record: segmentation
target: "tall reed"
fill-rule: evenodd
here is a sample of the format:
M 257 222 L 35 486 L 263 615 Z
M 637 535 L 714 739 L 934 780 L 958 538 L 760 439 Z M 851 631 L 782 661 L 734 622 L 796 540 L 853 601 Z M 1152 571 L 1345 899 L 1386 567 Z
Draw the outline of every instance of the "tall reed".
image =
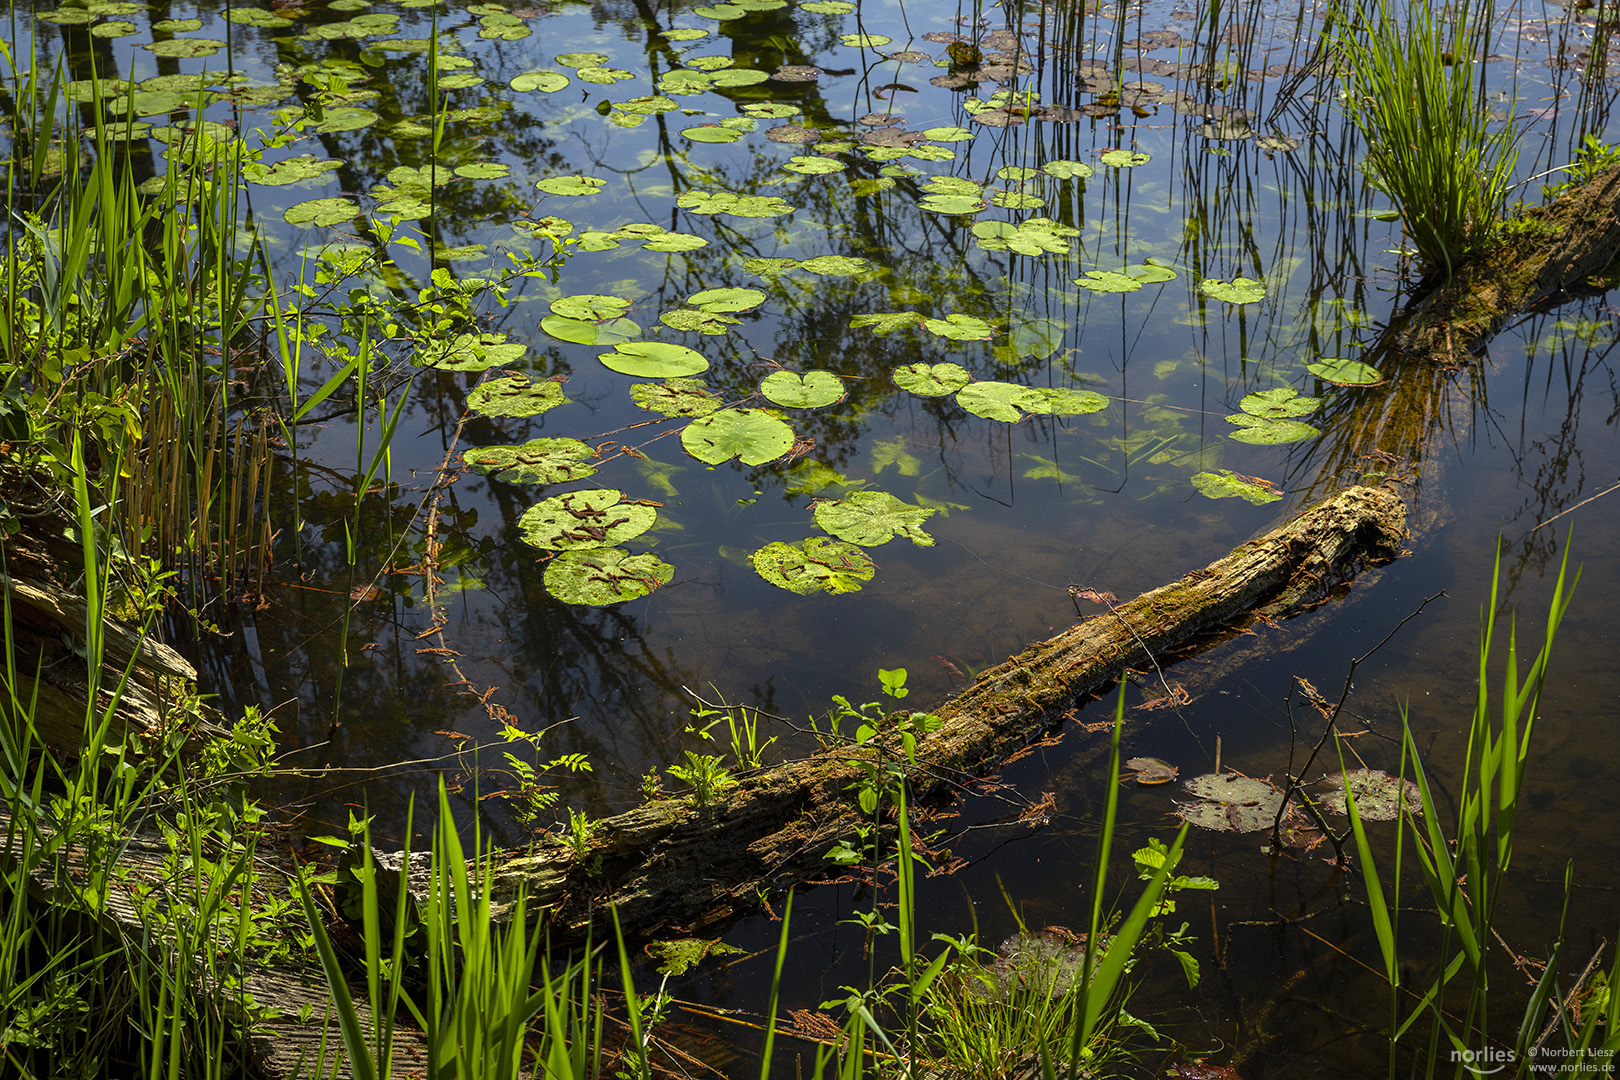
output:
M 1438 6 L 1434 0 L 1358 0 L 1359 6 L 1334 12 L 1347 113 L 1367 143 L 1367 162 L 1372 181 L 1394 201 L 1419 260 L 1428 271 L 1449 278 L 1460 261 L 1487 244 L 1504 211 L 1517 156 L 1511 105 L 1506 122 L 1494 123 L 1486 103 L 1483 63 L 1495 9 L 1488 0 L 1479 6 Z

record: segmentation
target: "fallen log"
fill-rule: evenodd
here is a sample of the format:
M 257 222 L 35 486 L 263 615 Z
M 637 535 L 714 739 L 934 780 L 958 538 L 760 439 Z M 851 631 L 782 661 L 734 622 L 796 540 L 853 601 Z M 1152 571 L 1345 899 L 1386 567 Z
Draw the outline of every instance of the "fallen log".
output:
M 1196 635 L 1260 611 L 1279 616 L 1314 602 L 1365 566 L 1398 556 L 1405 535 L 1403 502 L 1389 490 L 1356 486 L 1332 496 L 1208 566 L 1084 621 L 981 674 L 965 691 L 936 710 L 943 726 L 918 741 L 914 764 L 901 753 L 897 737 L 837 747 L 740 778 L 740 783 L 711 805 L 696 806 L 687 798 L 663 798 L 599 822 L 583 854 L 549 838 L 529 852 L 497 856 L 496 896 L 509 897 L 524 889 L 531 905 L 548 905 L 552 943 L 580 939 L 611 905 L 628 935 L 639 938 L 656 933 L 691 933 L 734 916 L 823 872 L 827 852 L 862 822 L 851 791 L 875 764 L 903 767 L 914 799 L 952 793 L 967 779 L 984 774 L 1062 719 L 1076 701 L 1137 668 L 1149 668 Z M 418 867 L 412 866 L 411 889 L 423 884 Z M 381 856 L 384 866 L 399 866 L 399 858 Z
M 1462 364 L 1487 342 L 1510 318 L 1567 289 L 1578 286 L 1620 258 L 1620 165 L 1615 165 L 1543 207 L 1530 208 L 1506 226 L 1506 235 L 1499 243 L 1455 269 L 1453 276 L 1409 309 L 1401 335 L 1402 348 L 1414 356 L 1448 364 Z

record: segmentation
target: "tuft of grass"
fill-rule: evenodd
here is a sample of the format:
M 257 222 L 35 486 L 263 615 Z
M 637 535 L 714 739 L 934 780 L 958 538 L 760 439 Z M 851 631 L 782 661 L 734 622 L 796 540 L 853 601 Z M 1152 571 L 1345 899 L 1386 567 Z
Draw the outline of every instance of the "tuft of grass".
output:
M 1494 123 L 1485 102 L 1482 59 L 1494 12 L 1489 2 L 1476 11 L 1467 5 L 1441 8 L 1432 0 L 1358 0 L 1357 8 L 1336 12 L 1336 44 L 1342 58 L 1347 113 L 1367 143 L 1367 163 L 1373 182 L 1394 201 L 1416 254 L 1426 270 L 1449 279 L 1460 262 L 1488 244 L 1506 205 L 1517 155 L 1511 110 L 1505 123 Z

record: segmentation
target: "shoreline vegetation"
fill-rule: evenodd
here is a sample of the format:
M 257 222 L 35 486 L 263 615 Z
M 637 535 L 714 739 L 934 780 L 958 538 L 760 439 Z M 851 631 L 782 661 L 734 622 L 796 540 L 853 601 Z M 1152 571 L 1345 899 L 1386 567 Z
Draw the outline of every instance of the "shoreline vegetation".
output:
M 1116 605 L 987 674 L 936 714 L 889 709 L 904 695 L 903 675 L 886 680 L 889 704 L 848 705 L 817 764 L 734 776 L 716 757 L 692 756 L 684 770 L 693 794 L 573 829 L 530 854 L 497 857 L 477 834 L 464 846 L 441 794 L 429 852 L 379 858 L 361 821 L 330 864 L 303 866 L 277 851 L 274 826 L 248 786 L 275 774 L 274 727 L 263 715 L 218 718 L 198 699 L 192 670 L 152 637 L 176 607 L 195 623 L 262 587 L 273 523 L 258 513 L 277 454 L 297 455 L 297 426 L 338 405 L 374 420 L 382 437 L 356 446 L 356 493 L 388 478 L 388 444 L 408 386 L 372 347 L 378 312 L 341 299 L 343 277 L 302 286 L 349 335 L 336 376 L 308 391 L 300 366 L 316 335 L 272 279 L 268 254 L 236 200 L 247 144 L 205 125 L 172 127 L 163 176 L 139 175 L 131 145 L 94 96 L 62 119 L 63 75 L 18 69 L 10 52 L 12 149 L 0 335 L 0 435 L 5 445 L 6 684 L 0 718 L 0 798 L 7 810 L 0 862 L 0 1075 L 27 1077 L 453 1076 L 652 1077 L 666 994 L 636 992 L 627 943 L 660 918 L 696 932 L 761 901 L 782 906 L 782 937 L 759 1037 L 762 1078 L 789 1036 L 811 1076 L 924 1075 L 943 1064 L 973 1077 L 1104 1074 L 1157 1033 L 1128 1014 L 1132 964 L 1145 950 L 1164 949 L 1197 981 L 1172 897 L 1216 882 L 1177 872 L 1185 834 L 1131 853 L 1140 888 L 1108 885 L 1118 786 L 1108 791 L 1083 934 L 1028 928 L 1011 956 L 965 937 L 921 941 L 915 923 L 916 803 L 998 763 L 1126 668 L 1165 663 L 1189 633 L 1260 610 L 1314 603 L 1369 556 L 1393 558 L 1405 533 L 1403 503 L 1393 492 L 1356 487 L 1303 512 L 1304 533 L 1276 532 L 1159 591 Z M 1347 784 L 1351 829 L 1390 993 L 1390 1075 L 1405 1070 L 1404 1038 L 1428 1077 L 1446 1072 L 1447 1052 L 1499 1047 L 1524 1075 L 1537 1051 L 1574 1069 L 1593 1052 L 1620 1050 L 1620 968 L 1594 955 L 1571 984 L 1558 947 L 1518 1016 L 1486 999 L 1498 962 L 1490 925 L 1505 880 L 1547 656 L 1569 593 L 1560 575 L 1543 644 L 1523 683 L 1512 647 L 1500 721 L 1493 718 L 1489 634 L 1482 643 L 1466 796 L 1448 836 L 1409 735 L 1402 763 L 1420 791 L 1421 813 L 1398 799 L 1402 847 L 1384 872 Z M 1509 316 L 1610 268 L 1620 247 L 1620 165 L 1496 230 L 1497 240 L 1447 265 L 1449 281 L 1409 311 L 1400 342 L 1413 354 L 1461 363 Z M 788 1026 L 777 1016 L 795 885 L 833 854 L 880 884 L 861 922 L 873 968 L 869 985 Z M 1438 976 L 1416 987 L 1400 949 L 1402 854 L 1414 860 L 1440 927 Z M 703 833 L 731 850 L 741 869 L 720 892 L 693 893 L 689 867 L 650 885 L 636 874 Z M 420 342 L 475 323 L 472 294 L 438 278 L 389 314 L 410 310 Z M 238 392 L 229 360 L 246 344 L 281 383 Z M 494 297 L 515 276 L 555 277 L 567 259 L 561 248 L 477 289 Z M 691 937 L 659 966 L 666 980 L 718 946 Z M 1343 701 L 1323 708 L 1327 746 Z M 1109 754 L 1118 774 L 1122 697 Z

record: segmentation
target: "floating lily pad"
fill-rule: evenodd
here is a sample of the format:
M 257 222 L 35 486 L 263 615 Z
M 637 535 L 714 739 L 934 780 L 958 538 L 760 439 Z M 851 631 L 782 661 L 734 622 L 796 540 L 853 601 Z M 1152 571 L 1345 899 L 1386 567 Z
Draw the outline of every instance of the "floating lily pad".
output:
M 1103 164 L 1111 167 L 1120 168 L 1137 167 L 1148 163 L 1151 159 L 1150 154 L 1120 149 L 1115 149 L 1103 153 L 1100 159 Z
M 513 373 L 501 377 L 488 379 L 471 390 L 467 397 L 467 408 L 487 417 L 524 417 L 538 415 L 556 406 L 568 403 L 560 382 L 554 380 L 532 381 L 527 374 Z
M 921 132 L 925 138 L 934 142 L 950 142 L 971 140 L 975 134 L 969 129 L 958 126 L 941 126 L 925 129 Z
M 656 522 L 656 507 L 647 503 L 625 499 L 623 491 L 597 488 L 574 491 L 545 499 L 525 511 L 518 521 L 520 537 L 526 543 L 538 548 L 556 550 L 574 550 L 611 547 L 645 533 Z
M 1007 209 L 1022 210 L 1039 209 L 1045 205 L 1045 200 L 1035 195 L 1026 192 L 1014 191 L 1003 191 L 993 194 L 990 201 L 997 206 Z
M 1193 485 L 1201 494 L 1213 499 L 1237 497 L 1256 505 L 1263 505 L 1280 500 L 1284 496 L 1269 482 L 1257 478 L 1244 476 L 1225 469 L 1221 469 L 1214 472 L 1202 472 L 1194 474 L 1191 478 Z
M 743 136 L 743 132 L 716 124 L 705 124 L 686 128 L 680 133 L 686 138 L 693 141 L 707 143 L 733 143 Z
M 740 324 L 740 320 L 728 315 L 715 312 L 695 309 L 681 309 L 661 314 L 660 321 L 672 329 L 685 332 L 694 332 L 710 335 L 721 335 L 729 332 L 731 327 Z
M 706 29 L 696 28 L 675 28 L 659 32 L 666 40 L 676 42 L 697 40 L 709 36 L 710 32 Z
M 1265 292 L 1263 282 L 1240 276 L 1229 282 L 1212 279 L 1201 281 L 1198 287 L 1201 292 L 1214 299 L 1236 304 L 1252 303 L 1264 298 Z
M 835 15 L 840 14 L 847 14 L 855 10 L 855 5 L 849 0 L 810 0 L 799 5 L 800 10 L 821 14 Z
M 318 179 L 342 166 L 343 162 L 339 159 L 327 159 L 312 155 L 298 155 L 268 166 L 254 161 L 243 166 L 243 177 L 250 182 L 265 186 L 280 186 L 307 180 Z
M 1257 445 L 1279 445 L 1313 438 L 1320 435 L 1320 431 L 1311 425 L 1296 420 L 1268 420 L 1242 414 L 1236 414 L 1225 418 L 1240 429 L 1229 436 L 1234 440 Z
M 560 73 L 552 71 L 541 70 L 524 73 L 514 77 L 509 83 L 510 89 L 516 92 L 536 92 L 551 93 L 565 88 L 570 82 L 568 77 Z
M 319 133 L 332 134 L 359 130 L 372 126 L 381 118 L 378 113 L 370 109 L 348 106 L 340 106 L 326 109 L 322 120 L 313 129 Z
M 633 78 L 633 73 L 627 70 L 607 67 L 591 67 L 578 69 L 575 73 L 581 81 L 605 85 Z
M 844 46 L 859 48 L 875 48 L 891 44 L 893 39 L 885 35 L 873 34 L 844 34 L 839 38 Z
M 1050 253 L 1067 253 L 1071 250 L 1073 238 L 1081 236 L 1081 230 L 1046 217 L 1036 216 L 1017 224 L 1003 221 L 980 221 L 971 227 L 981 249 L 992 251 L 1005 250 L 1028 256 L 1038 256 Z
M 1142 288 L 1143 282 L 1120 272 L 1091 270 L 1085 272 L 1085 276 L 1074 280 L 1076 285 L 1097 293 L 1124 293 L 1136 291 Z
M 1324 781 L 1331 788 L 1318 799 L 1320 803 L 1334 813 L 1347 814 L 1346 786 L 1354 796 L 1358 813 L 1363 820 L 1393 820 L 1400 815 L 1404 795 L 1406 811 L 1411 814 L 1422 814 L 1421 792 L 1416 784 L 1380 770 L 1359 769 L 1329 776 Z
M 712 73 L 712 85 L 721 88 L 736 88 L 759 84 L 770 78 L 769 73 L 760 70 L 739 68 L 729 68 Z
M 1191 824 L 1216 831 L 1239 832 L 1254 832 L 1270 828 L 1283 801 L 1283 793 L 1267 782 L 1233 774 L 1207 774 L 1186 780 L 1184 786 L 1188 792 L 1201 797 L 1198 803 L 1177 803 L 1177 813 Z
M 777 196 L 743 196 L 731 192 L 694 190 L 682 193 L 677 199 L 677 206 L 698 214 L 724 214 L 742 217 L 773 217 L 792 213 L 796 208 Z
M 709 312 L 745 312 L 758 306 L 766 299 L 766 294 L 761 290 L 745 287 L 727 287 L 703 290 L 688 296 L 686 302 Z
M 1240 407 L 1246 415 L 1267 419 L 1283 419 L 1308 415 L 1319 407 L 1320 399 L 1301 396 L 1292 387 L 1277 387 L 1270 390 L 1253 392 L 1244 396 L 1240 401 Z
M 601 66 L 607 62 L 609 58 L 606 54 L 591 52 L 572 52 L 556 56 L 555 61 L 563 66 L 577 69 Z
M 798 544 L 773 542 L 752 553 L 749 558 L 756 570 L 767 582 L 800 595 L 822 592 L 839 594 L 857 591 L 875 575 L 875 565 L 860 547 L 847 542 L 825 537 L 810 537 Z
M 798 260 L 783 258 L 752 257 L 743 260 L 742 265 L 745 270 L 763 277 L 773 277 L 797 268 L 799 264 Z
M 1106 397 L 1093 391 L 1062 387 L 1029 388 L 1027 393 L 1017 401 L 1018 407 L 1029 413 L 1064 416 L 1083 415 L 1097 412 L 1105 409 L 1109 401 Z
M 977 317 L 958 313 L 949 313 L 945 319 L 925 319 L 923 324 L 926 329 L 939 336 L 952 340 L 963 341 L 988 340 L 993 334 L 993 330 L 989 323 Z
M 528 347 L 520 343 L 508 343 L 506 333 L 461 333 L 452 339 L 437 339 L 427 342 L 411 359 L 418 366 L 453 371 L 478 371 L 511 363 L 520 360 Z
M 597 469 L 585 461 L 595 453 L 587 444 L 573 438 L 537 438 L 520 445 L 503 445 L 469 448 L 463 456 L 469 466 L 504 482 L 514 484 L 552 484 L 581 479 L 593 475 Z
M 787 170 L 809 175 L 822 175 L 845 170 L 847 167 L 845 163 L 833 158 L 821 156 L 795 156 L 781 166 Z
M 1041 171 L 1057 179 L 1082 179 L 1092 176 L 1095 170 L 1088 164 L 1076 161 L 1059 159 L 1046 162 L 1041 168 Z
M 202 38 L 176 38 L 169 40 L 148 43 L 145 47 L 156 56 L 166 58 L 197 58 L 210 56 L 225 48 L 226 42 L 220 39 Z
M 547 562 L 543 582 L 549 593 L 562 602 L 590 606 L 602 606 L 643 597 L 673 579 L 673 567 L 649 553 L 633 555 L 616 546 L 582 551 L 564 552 Z
M 510 174 L 510 166 L 501 163 L 485 162 L 476 162 L 458 166 L 454 170 L 454 175 L 460 178 L 478 180 L 503 178 Z
M 637 383 L 630 388 L 630 396 L 635 405 L 643 409 L 659 413 L 667 417 L 700 417 L 712 413 L 721 407 L 723 401 L 711 392 L 702 380 L 687 378 L 672 378 L 659 383 Z
M 1376 368 L 1361 362 L 1345 358 L 1324 358 L 1317 362 L 1305 364 L 1306 369 L 1325 381 L 1339 385 L 1354 386 L 1378 385 L 1385 379 Z
M 595 177 L 580 175 L 550 177 L 537 182 L 536 187 L 543 192 L 553 195 L 577 197 L 598 194 L 606 185 L 607 181 Z
M 254 7 L 234 7 L 227 10 L 225 14 L 226 21 L 238 24 L 270 29 L 286 28 L 293 25 L 293 20 L 282 17 L 267 9 Z
M 612 318 L 601 321 L 593 321 L 553 314 L 542 319 L 539 325 L 541 330 L 556 339 L 577 344 L 611 346 L 641 337 L 641 326 L 627 318 Z
M 359 210 L 354 201 L 345 197 L 332 197 L 302 202 L 288 208 L 284 213 L 284 220 L 293 225 L 332 226 L 346 223 L 354 219 Z
M 893 374 L 894 381 L 900 388 L 918 396 L 931 397 L 941 397 L 954 393 L 971 383 L 971 376 L 967 370 L 959 365 L 949 362 L 936 364 L 917 363 L 896 368 Z
M 1031 388 L 999 381 L 987 380 L 968 384 L 957 393 L 957 401 L 968 412 L 989 419 L 1012 423 L 1022 419 L 1024 411 L 1041 412 L 1046 402 L 1044 396 Z
M 973 195 L 931 194 L 918 201 L 919 209 L 929 212 L 955 216 L 975 214 L 985 209 L 988 204 L 983 199 Z
M 922 523 L 935 513 L 934 509 L 909 505 L 890 493 L 882 491 L 863 490 L 852 492 L 840 500 L 817 503 L 814 513 L 816 524 L 825 531 L 843 540 L 866 547 L 883 545 L 898 536 L 910 539 L 917 546 L 934 546 L 935 540 L 922 529 Z
M 643 378 L 669 378 L 696 375 L 708 370 L 710 364 L 703 356 L 690 348 L 667 342 L 625 342 L 618 345 L 615 351 L 598 355 L 601 362 L 610 369 L 628 375 Z
M 786 455 L 792 448 L 794 440 L 793 428 L 770 410 L 740 408 L 716 412 L 693 421 L 681 433 L 682 446 L 692 456 L 711 465 L 718 465 L 737 457 L 748 465 L 762 465 Z
M 785 407 L 805 409 L 819 408 L 835 403 L 844 397 L 843 384 L 837 376 L 827 371 L 811 371 L 802 376 L 788 371 L 776 371 L 766 376 L 760 383 L 760 392 L 773 403 Z

